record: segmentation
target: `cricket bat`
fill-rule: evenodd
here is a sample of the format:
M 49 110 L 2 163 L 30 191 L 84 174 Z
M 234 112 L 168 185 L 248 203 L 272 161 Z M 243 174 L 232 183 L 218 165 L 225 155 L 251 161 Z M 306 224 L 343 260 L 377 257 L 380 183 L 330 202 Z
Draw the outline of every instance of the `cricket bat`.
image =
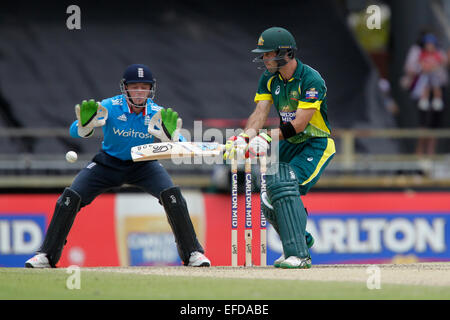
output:
M 166 159 L 184 158 L 202 156 L 202 157 L 209 156 L 216 156 L 220 155 L 225 146 L 221 144 L 213 142 L 163 142 L 159 143 L 155 143 L 139 145 L 131 148 L 131 154 L 133 162 Z

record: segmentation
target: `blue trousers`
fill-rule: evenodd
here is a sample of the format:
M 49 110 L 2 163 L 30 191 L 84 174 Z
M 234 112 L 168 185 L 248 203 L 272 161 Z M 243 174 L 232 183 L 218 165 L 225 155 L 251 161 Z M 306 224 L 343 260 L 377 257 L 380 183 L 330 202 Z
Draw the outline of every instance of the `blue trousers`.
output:
M 125 184 L 133 185 L 142 189 L 148 193 L 159 199 L 161 192 L 173 186 L 173 182 L 164 167 L 157 161 L 134 162 L 130 160 L 124 161 L 109 155 L 102 150 L 93 159 L 91 163 L 81 170 L 75 178 L 70 188 L 74 190 L 81 196 L 81 201 L 80 208 L 89 204 L 99 195 L 112 188 L 119 187 Z

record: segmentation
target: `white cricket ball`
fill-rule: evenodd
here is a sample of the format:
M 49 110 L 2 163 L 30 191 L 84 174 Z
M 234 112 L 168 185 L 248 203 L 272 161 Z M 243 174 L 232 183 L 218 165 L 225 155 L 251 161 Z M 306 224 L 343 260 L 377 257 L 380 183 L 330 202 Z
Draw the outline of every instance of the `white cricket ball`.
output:
M 72 163 L 76 162 L 78 157 L 76 152 L 72 151 L 70 151 L 66 153 L 66 160 L 71 163 Z

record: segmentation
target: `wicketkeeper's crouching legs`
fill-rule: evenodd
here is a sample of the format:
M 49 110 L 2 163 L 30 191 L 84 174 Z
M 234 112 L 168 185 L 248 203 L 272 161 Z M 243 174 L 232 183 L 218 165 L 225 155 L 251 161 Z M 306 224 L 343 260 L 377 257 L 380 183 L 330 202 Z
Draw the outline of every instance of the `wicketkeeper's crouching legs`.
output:
M 210 262 L 204 255 L 204 250 L 198 240 L 190 217 L 186 201 L 182 195 L 179 187 L 175 186 L 162 191 L 160 196 L 160 200 L 165 210 L 168 220 L 173 232 L 177 246 L 178 252 L 181 259 L 186 266 L 210 266 Z

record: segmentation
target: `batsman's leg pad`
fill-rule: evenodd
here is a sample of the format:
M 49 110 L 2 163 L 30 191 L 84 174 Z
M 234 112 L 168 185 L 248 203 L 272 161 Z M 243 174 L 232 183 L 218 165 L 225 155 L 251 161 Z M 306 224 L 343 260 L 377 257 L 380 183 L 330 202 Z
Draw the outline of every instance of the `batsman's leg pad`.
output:
M 175 186 L 161 192 L 160 196 L 160 200 L 165 210 L 168 220 L 173 232 L 177 246 L 178 252 L 185 266 L 189 263 L 190 254 L 195 251 L 198 251 L 204 254 L 204 251 L 198 240 L 191 220 L 189 214 L 186 202 L 182 195 L 179 187 Z
M 58 199 L 56 203 L 54 212 L 42 245 L 38 252 L 46 253 L 51 266 L 55 267 L 61 256 L 63 248 L 66 242 L 66 239 L 75 219 L 75 217 L 80 208 L 81 198 L 78 193 L 70 188 L 66 188 L 62 194 Z
M 267 194 L 275 212 L 276 220 L 278 225 L 280 238 L 282 242 L 284 252 L 286 257 L 293 256 L 301 258 L 309 257 L 309 251 L 306 243 L 305 236 L 307 217 L 303 204 L 300 197 L 298 182 L 294 172 L 287 162 L 272 165 L 267 174 Z
M 278 234 L 279 234 L 279 228 L 276 220 L 275 211 L 274 212 L 273 207 L 269 202 L 268 197 L 266 192 L 263 192 L 262 196 L 261 197 L 261 201 L 262 211 L 267 220 L 273 227 Z
M 273 207 L 270 203 L 266 192 L 263 192 L 261 196 L 261 203 L 262 211 L 267 220 L 272 226 L 279 235 L 279 228 L 277 223 L 276 220 L 275 212 Z M 305 231 L 305 238 L 308 248 L 310 248 L 314 245 L 314 241 L 315 241 L 312 235 L 307 231 Z M 306 214 L 308 215 L 307 209 L 305 207 Z

